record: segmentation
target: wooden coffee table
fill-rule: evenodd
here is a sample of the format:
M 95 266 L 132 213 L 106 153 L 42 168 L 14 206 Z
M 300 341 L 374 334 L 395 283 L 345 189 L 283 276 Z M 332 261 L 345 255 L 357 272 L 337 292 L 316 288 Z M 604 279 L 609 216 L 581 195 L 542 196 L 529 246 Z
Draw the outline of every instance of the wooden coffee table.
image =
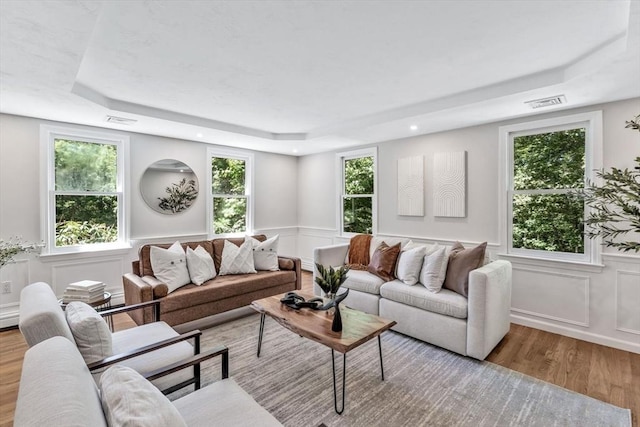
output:
M 330 348 L 332 355 L 333 385 L 334 391 L 334 408 L 337 414 L 342 414 L 345 405 L 346 361 L 347 353 L 373 338 L 378 337 L 379 356 L 382 380 L 384 381 L 384 373 L 380 334 L 396 325 L 395 321 L 385 319 L 378 316 L 347 308 L 344 304 L 340 306 L 343 328 L 342 332 L 332 332 L 331 327 L 333 318 L 324 311 L 318 311 L 306 308 L 295 310 L 279 302 L 284 294 L 269 297 L 252 302 L 251 307 L 261 313 L 257 355 L 260 356 L 264 328 L 265 316 L 268 315 L 285 328 L 303 337 L 317 342 Z M 338 410 L 338 402 L 336 380 L 335 351 L 343 354 L 342 391 L 342 407 Z M 313 298 L 312 294 L 301 292 L 297 293 L 307 299 Z

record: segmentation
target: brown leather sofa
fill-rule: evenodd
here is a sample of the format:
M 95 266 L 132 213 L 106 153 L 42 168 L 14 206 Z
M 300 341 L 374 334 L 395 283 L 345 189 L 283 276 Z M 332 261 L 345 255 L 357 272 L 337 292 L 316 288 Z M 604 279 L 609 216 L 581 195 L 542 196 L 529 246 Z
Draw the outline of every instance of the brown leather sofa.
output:
M 150 254 L 151 245 L 168 249 L 171 244 L 143 245 L 139 251 L 139 260 L 132 262 L 133 273 L 128 273 L 123 276 L 123 281 L 126 305 L 132 305 L 160 298 L 160 319 L 173 326 L 248 305 L 255 300 L 290 291 L 301 289 L 301 262 L 299 258 L 278 256 L 280 271 L 259 271 L 255 274 L 245 274 L 217 276 L 199 286 L 188 284 L 168 294 L 168 286 L 155 278 L 151 265 Z M 228 240 L 238 246 L 243 243 L 244 238 L 217 239 L 183 243 L 183 248 L 190 247 L 195 250 L 199 244 L 213 256 L 216 272 L 220 270 L 224 240 Z M 130 315 L 138 325 L 153 322 L 155 313 L 150 309 L 133 311 Z M 261 241 L 266 240 L 266 235 L 256 235 L 255 238 Z

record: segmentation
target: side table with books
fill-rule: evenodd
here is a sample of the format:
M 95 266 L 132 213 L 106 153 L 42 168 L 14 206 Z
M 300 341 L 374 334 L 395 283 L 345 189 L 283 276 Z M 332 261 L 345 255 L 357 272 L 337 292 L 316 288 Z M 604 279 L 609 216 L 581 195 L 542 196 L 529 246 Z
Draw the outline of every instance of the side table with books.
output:
M 58 300 L 64 311 L 67 304 L 73 301 L 81 301 L 93 307 L 98 311 L 109 309 L 111 308 L 111 293 L 105 291 L 106 285 L 102 282 L 87 280 L 73 283 L 66 288 L 62 299 Z M 106 320 L 112 332 L 114 328 L 113 321 L 111 316 L 106 316 Z

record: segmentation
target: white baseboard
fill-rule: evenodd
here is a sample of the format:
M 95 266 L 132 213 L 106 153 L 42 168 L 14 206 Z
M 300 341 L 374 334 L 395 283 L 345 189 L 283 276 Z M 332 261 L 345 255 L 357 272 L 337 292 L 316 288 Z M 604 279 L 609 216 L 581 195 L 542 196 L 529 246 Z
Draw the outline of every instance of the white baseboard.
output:
M 575 329 L 525 317 L 513 314 L 511 314 L 511 321 L 512 323 L 529 327 L 585 341 L 618 349 L 640 354 L 640 343 L 636 343 L 587 332 L 581 331 Z

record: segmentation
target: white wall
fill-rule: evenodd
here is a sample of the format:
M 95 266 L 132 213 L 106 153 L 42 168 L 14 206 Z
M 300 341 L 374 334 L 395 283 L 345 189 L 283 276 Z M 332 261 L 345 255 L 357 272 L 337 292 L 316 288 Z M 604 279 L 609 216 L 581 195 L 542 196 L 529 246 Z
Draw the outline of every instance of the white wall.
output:
M 498 225 L 499 126 L 588 111 L 603 110 L 604 132 L 604 167 L 633 168 L 633 158 L 640 155 L 640 134 L 624 128 L 625 122 L 640 113 L 640 98 L 630 100 L 522 118 L 514 120 L 385 142 L 378 144 L 378 233 L 382 235 L 405 236 L 421 241 L 438 241 L 449 245 L 457 240 L 468 246 L 487 241 L 491 257 L 510 259 L 514 269 L 512 316 L 514 322 L 640 353 L 640 256 L 636 254 L 623 254 L 612 248 L 604 248 L 603 266 L 588 267 L 584 265 L 525 259 L 505 256 L 506 242 Z M 300 206 L 299 210 L 300 230 L 298 243 L 303 264 L 309 269 L 312 265 L 313 249 L 318 246 L 347 241 L 338 234 L 336 219 L 335 153 L 302 157 L 299 161 Z M 435 152 L 467 151 L 467 216 L 463 218 L 434 218 L 432 206 L 433 156 Z M 397 216 L 397 159 L 423 154 L 425 161 L 425 217 Z M 317 196 L 321 203 L 312 203 Z M 328 195 L 333 195 L 333 200 L 327 200 Z
M 68 283 L 83 279 L 104 280 L 113 296 L 113 303 L 122 303 L 122 274 L 131 271 L 131 261 L 137 258 L 137 247 L 148 242 L 171 242 L 177 240 L 206 239 L 207 229 L 206 202 L 207 144 L 135 133 L 120 132 L 130 136 L 130 227 L 131 249 L 95 254 L 89 253 L 42 258 L 34 255 L 21 255 L 17 263 L 4 266 L 0 272 L 0 282 L 11 281 L 13 293 L 0 295 L 0 328 L 17 324 L 18 304 L 20 291 L 26 284 L 37 281 L 50 283 L 57 294 L 61 296 Z M 40 213 L 41 209 L 39 160 L 40 152 L 40 125 L 45 124 L 97 130 L 93 128 L 9 115 L 0 115 L 0 236 L 4 240 L 17 235 L 28 241 L 40 241 Z M 280 253 L 292 255 L 297 254 L 297 157 L 254 152 L 256 231 L 271 235 L 280 233 Z M 143 173 L 152 162 L 169 158 L 177 159 L 189 165 L 198 177 L 200 194 L 190 209 L 176 215 L 164 215 L 149 208 L 142 198 L 139 185 Z M 108 133 L 119 133 L 108 128 Z

